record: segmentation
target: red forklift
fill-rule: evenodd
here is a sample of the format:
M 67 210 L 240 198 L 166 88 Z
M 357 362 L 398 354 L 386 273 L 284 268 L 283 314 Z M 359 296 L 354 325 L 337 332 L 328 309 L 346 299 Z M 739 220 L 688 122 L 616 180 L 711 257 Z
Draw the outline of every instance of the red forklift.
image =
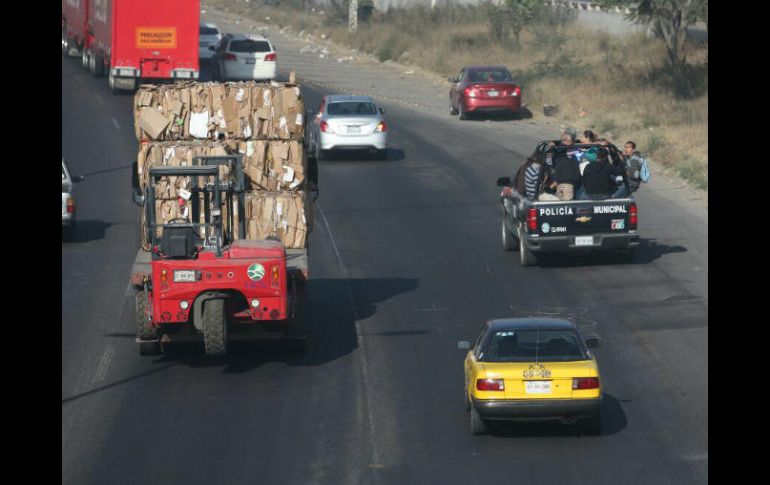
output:
M 191 166 L 149 167 L 149 178 L 144 190 L 135 192 L 133 201 L 143 207 L 148 240 L 152 251 L 139 250 L 132 271 L 131 282 L 137 290 L 136 297 L 137 344 L 142 355 L 163 353 L 165 343 L 203 341 L 206 356 L 222 356 L 226 354 L 229 340 L 292 339 L 304 349 L 303 311 L 308 270 L 307 249 L 286 249 L 279 239 L 255 240 L 240 239 L 245 235 L 244 206 L 244 180 L 241 155 L 217 157 L 195 157 Z M 155 182 L 167 177 L 189 177 L 189 196 L 192 207 L 188 217 L 173 219 L 164 224 L 156 220 Z M 220 179 L 220 165 L 229 166 L 229 180 Z M 227 221 L 223 220 L 223 204 Z M 235 225 L 239 226 L 236 239 Z

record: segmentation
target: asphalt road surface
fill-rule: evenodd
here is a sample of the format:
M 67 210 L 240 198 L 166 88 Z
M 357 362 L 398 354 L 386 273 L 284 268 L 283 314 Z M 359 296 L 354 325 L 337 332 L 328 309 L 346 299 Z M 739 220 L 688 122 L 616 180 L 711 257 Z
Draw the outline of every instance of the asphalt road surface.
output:
M 386 104 L 391 146 L 387 162 L 352 156 L 320 162 L 320 196 L 312 234 L 309 351 L 298 355 L 282 344 L 246 343 L 234 347 L 226 359 L 213 360 L 202 357 L 202 345 L 183 345 L 162 357 L 139 356 L 134 341 L 133 296 L 126 283 L 138 243 L 137 209 L 130 200 L 131 163 L 136 151 L 130 95 L 110 95 L 105 79 L 94 79 L 81 70 L 78 59 L 62 59 L 62 150 L 72 172 L 87 177 L 76 192 L 79 227 L 74 242 L 62 242 L 62 482 L 67 484 L 316 483 L 340 484 L 463 483 L 675 484 L 708 482 L 708 263 L 706 215 L 674 204 L 665 194 L 639 191 L 641 246 L 632 264 L 610 257 L 557 258 L 537 267 L 521 268 L 516 254 L 501 251 L 496 177 L 510 174 L 533 146 L 531 137 L 500 137 L 488 124 L 460 122 Z M 581 428 L 554 423 L 500 426 L 487 436 L 472 436 L 462 397 L 462 354 L 455 342 L 473 338 L 485 319 L 529 315 L 565 316 L 599 333 L 604 340 L 597 354 L 605 389 L 604 436 L 584 436 Z M 308 86 L 303 90 L 307 107 L 316 106 L 322 93 Z

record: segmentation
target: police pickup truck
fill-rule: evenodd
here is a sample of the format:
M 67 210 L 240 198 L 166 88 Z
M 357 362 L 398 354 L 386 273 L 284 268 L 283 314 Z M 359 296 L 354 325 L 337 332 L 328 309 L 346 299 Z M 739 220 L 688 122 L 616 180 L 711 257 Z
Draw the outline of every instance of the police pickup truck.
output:
M 545 253 L 599 250 L 619 250 L 631 259 L 635 247 L 639 245 L 637 204 L 632 197 L 562 201 L 558 200 L 539 200 L 546 197 L 539 196 L 537 201 L 526 196 L 523 181 L 512 180 L 508 177 L 500 177 L 496 184 L 504 189 L 501 194 L 501 216 L 502 248 L 507 251 L 518 250 L 522 267 L 537 264 L 538 256 Z M 540 166 L 534 193 L 540 195 L 551 182 L 551 161 L 556 153 L 569 151 L 579 153 L 597 145 L 550 145 L 546 142 L 540 142 L 534 154 Z M 622 154 L 612 144 L 598 148 L 606 151 L 614 165 L 623 164 Z M 621 182 L 627 185 L 627 179 L 624 174 Z M 524 177 L 524 170 L 520 170 L 518 176 Z

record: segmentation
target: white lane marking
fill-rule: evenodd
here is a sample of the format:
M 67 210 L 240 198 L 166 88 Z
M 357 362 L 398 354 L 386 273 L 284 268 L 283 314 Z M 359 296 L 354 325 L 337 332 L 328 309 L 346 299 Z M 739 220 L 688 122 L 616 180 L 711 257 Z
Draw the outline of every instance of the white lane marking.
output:
M 92 382 L 98 382 L 103 381 L 105 377 L 113 356 L 114 352 L 114 346 L 110 345 L 105 351 L 97 367 L 97 369 Z
M 113 124 L 117 130 L 121 130 L 121 127 L 117 119 L 113 116 L 111 119 Z
M 370 446 L 372 451 L 371 463 L 380 463 L 375 441 L 374 437 L 378 435 L 375 433 L 374 417 L 372 413 L 373 405 L 369 389 L 370 384 L 367 359 L 365 347 L 362 335 L 363 334 L 350 281 L 349 274 L 343 262 L 327 220 L 320 204 L 316 204 L 329 236 L 338 262 L 345 278 L 349 302 L 355 322 L 359 352 L 359 361 L 362 371 L 362 379 L 364 383 L 364 390 L 366 405 Z
M 104 104 L 104 101 L 102 97 L 98 94 L 94 94 L 94 98 L 96 99 L 99 104 Z

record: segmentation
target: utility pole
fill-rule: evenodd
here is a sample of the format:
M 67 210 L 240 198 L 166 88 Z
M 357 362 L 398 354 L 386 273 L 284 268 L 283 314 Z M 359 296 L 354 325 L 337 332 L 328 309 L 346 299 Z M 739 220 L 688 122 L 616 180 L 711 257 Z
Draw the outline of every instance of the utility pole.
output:
M 358 0 L 349 0 L 349 32 L 353 33 L 357 32 L 358 20 Z

